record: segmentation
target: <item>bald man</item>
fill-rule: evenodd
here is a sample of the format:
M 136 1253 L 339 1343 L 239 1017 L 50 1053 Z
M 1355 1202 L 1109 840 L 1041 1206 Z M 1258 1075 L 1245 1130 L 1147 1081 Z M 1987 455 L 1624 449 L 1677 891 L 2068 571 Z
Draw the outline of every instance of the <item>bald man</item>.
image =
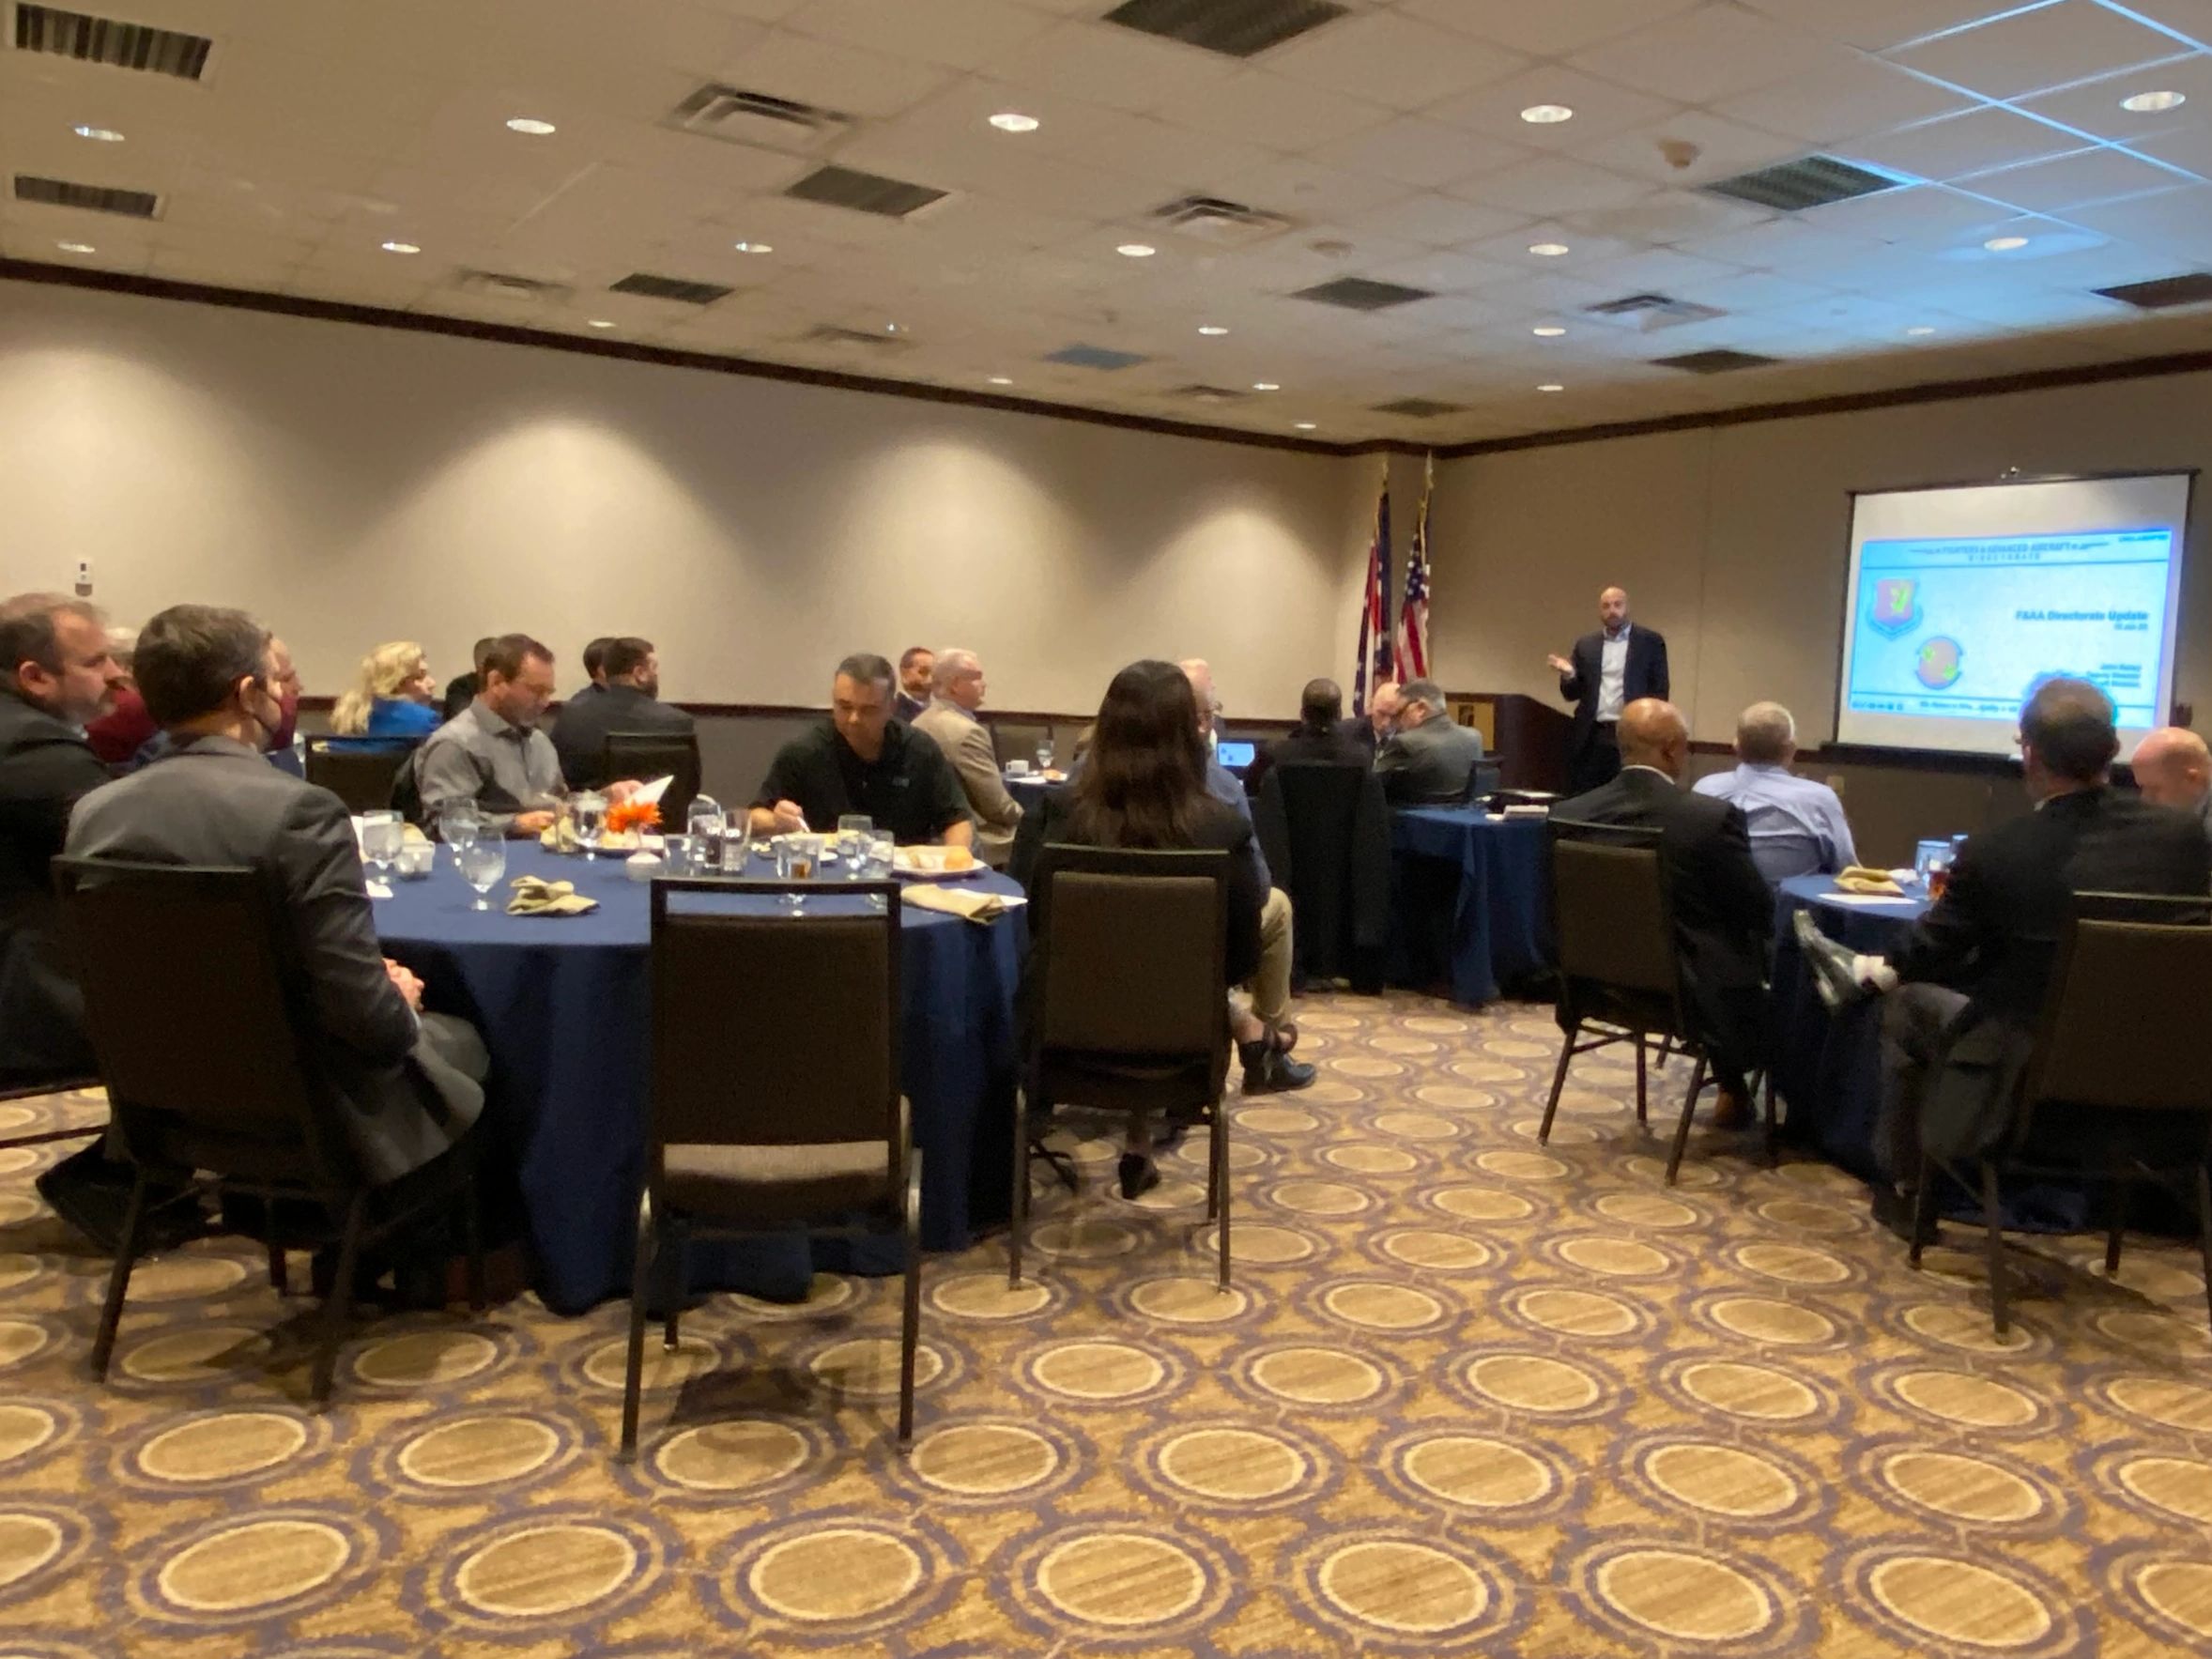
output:
M 2192 814 L 2204 825 L 2208 840 L 2212 840 L 2212 750 L 2202 736 L 2185 728 L 2166 727 L 2150 731 L 2139 744 L 2132 760 L 2133 773 L 2142 796 L 2154 804 L 2174 807 Z
M 1560 698 L 1576 705 L 1570 746 L 1571 789 L 1580 794 L 1611 780 L 1622 765 L 1617 728 L 1627 704 L 1642 699 L 1665 700 L 1670 694 L 1670 679 L 1665 637 L 1653 630 L 1630 625 L 1628 593 L 1618 586 L 1607 586 L 1599 596 L 1600 629 L 1577 639 L 1570 657 L 1548 656 L 1549 666 L 1559 673 Z
M 1624 705 L 1617 728 L 1621 770 L 1608 783 L 1554 806 L 1553 822 L 1656 829 L 1693 1018 L 1720 1091 L 1713 1125 L 1724 1129 L 1746 1127 L 1752 1118 L 1745 1074 L 1763 1064 L 1765 1042 L 1765 948 L 1773 915 L 1773 897 L 1753 860 L 1743 810 L 1727 801 L 1681 789 L 1690 749 L 1686 724 L 1679 711 L 1660 699 L 1641 699 Z

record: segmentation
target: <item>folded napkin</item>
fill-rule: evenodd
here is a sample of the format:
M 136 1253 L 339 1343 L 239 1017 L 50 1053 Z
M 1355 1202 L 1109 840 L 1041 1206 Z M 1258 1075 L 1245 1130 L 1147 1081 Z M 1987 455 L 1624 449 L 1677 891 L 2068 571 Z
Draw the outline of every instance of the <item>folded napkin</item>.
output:
M 956 889 L 932 883 L 914 883 L 900 894 L 903 905 L 956 915 L 979 924 L 988 924 L 1026 900 L 1022 899 L 972 888 Z
M 515 893 L 506 908 L 510 914 L 574 915 L 586 914 L 597 908 L 597 901 L 577 894 L 573 883 L 565 881 L 548 882 L 539 876 L 517 877 L 509 884 Z
M 1836 885 L 1844 892 L 1864 895 L 1900 898 L 1904 897 L 1902 888 L 1884 871 L 1856 865 L 1846 868 L 1836 879 Z

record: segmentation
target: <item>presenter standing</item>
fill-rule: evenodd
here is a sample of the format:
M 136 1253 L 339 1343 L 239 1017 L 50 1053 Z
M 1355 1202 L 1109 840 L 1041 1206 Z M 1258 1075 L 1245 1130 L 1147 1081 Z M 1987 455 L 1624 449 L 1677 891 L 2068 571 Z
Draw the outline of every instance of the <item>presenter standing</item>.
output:
M 1576 705 L 1570 745 L 1570 793 L 1581 794 L 1610 781 L 1621 769 L 1616 730 L 1623 707 L 1641 699 L 1668 699 L 1671 688 L 1665 637 L 1653 630 L 1630 625 L 1628 594 L 1616 585 L 1603 590 L 1598 606 L 1602 628 L 1577 639 L 1570 658 L 1550 654 L 1548 663 L 1559 675 L 1559 696 Z

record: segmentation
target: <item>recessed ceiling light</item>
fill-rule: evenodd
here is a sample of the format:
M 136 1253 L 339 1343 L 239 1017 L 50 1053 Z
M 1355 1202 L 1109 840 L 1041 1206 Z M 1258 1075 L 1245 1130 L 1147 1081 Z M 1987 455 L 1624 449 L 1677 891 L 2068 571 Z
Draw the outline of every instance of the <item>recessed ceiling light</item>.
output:
M 552 135 L 557 130 L 555 124 L 542 119 L 527 117 L 515 117 L 504 123 L 509 130 L 520 134 L 535 136 Z
M 80 124 L 72 128 L 73 132 L 81 138 L 104 143 L 120 143 L 125 141 L 125 135 L 117 131 L 102 127 Z
M 1036 131 L 1040 124 L 1037 118 L 1022 113 L 1009 111 L 995 114 L 989 117 L 989 124 L 999 131 L 1010 133 L 1024 133 Z
M 94 245 L 74 241 L 59 241 L 55 245 L 59 251 L 75 254 L 89 254 L 98 252 Z
M 1931 326 L 1921 325 L 1909 328 L 1904 331 L 1908 336 L 1916 337 L 1931 335 L 1937 330 Z
M 2029 238 L 2021 236 L 2005 236 L 1988 239 L 1983 245 L 1988 252 L 2004 253 L 2017 250 L 2027 245 Z
M 1531 254 L 1546 257 L 1554 257 L 1565 255 L 1571 251 L 1567 244 L 1554 242 L 1541 242 L 1529 245 L 1528 251 Z
M 1125 256 L 1134 258 L 1152 257 L 1157 252 L 1156 248 L 1150 245 L 1137 242 L 1119 244 L 1115 252 Z
M 381 250 L 396 254 L 410 255 L 419 253 L 422 250 L 419 245 L 398 240 L 386 240 L 380 244 Z
M 773 252 L 773 246 L 765 242 L 741 239 L 732 243 L 733 250 L 744 253 L 765 254 Z
M 1532 332 L 1535 336 L 1543 338 L 1555 338 L 1566 335 L 1567 330 L 1561 325 L 1543 325 L 1532 328 Z
M 995 386 L 1010 386 L 1014 383 L 1011 377 L 1001 376 L 989 376 L 989 383 Z
M 1202 336 L 1214 337 L 1226 336 L 1230 330 L 1225 326 L 1212 325 L 1200 325 L 1196 331 Z
M 1542 392 L 1559 392 L 1564 391 L 1563 385 L 1559 383 L 1544 383 L 1537 386 L 1536 390 Z
M 901 331 L 901 326 L 893 320 L 883 325 L 883 332 L 895 334 Z
M 593 318 L 588 320 L 587 326 L 595 330 L 610 330 L 618 326 L 613 320 Z
M 1312 421 L 1295 422 L 1296 429 L 1303 431 L 1309 431 L 1316 429 L 1317 423 Z
M 1278 391 L 1282 388 L 1279 383 L 1267 382 L 1253 382 L 1252 391 L 1265 392 Z
M 1523 109 L 1520 113 L 1520 117 L 1524 122 L 1540 125 L 1558 124 L 1570 120 L 1575 113 L 1571 107 L 1558 104 L 1541 103 Z
M 2188 100 L 2185 94 L 2169 90 L 2157 90 L 2135 94 L 2121 100 L 2121 108 L 2133 113 L 2162 113 L 2179 107 Z

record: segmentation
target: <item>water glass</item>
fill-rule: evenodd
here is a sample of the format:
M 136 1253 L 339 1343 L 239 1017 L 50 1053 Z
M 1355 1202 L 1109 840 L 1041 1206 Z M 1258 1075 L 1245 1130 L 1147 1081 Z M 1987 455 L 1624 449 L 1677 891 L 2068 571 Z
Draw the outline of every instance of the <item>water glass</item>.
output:
M 723 873 L 743 877 L 749 875 L 749 861 L 753 849 L 753 831 L 749 814 L 741 810 L 728 827 L 702 867 L 710 864 Z
M 683 835 L 668 835 L 664 837 L 663 850 L 663 864 L 666 873 L 672 877 L 687 877 L 696 873 L 694 850 L 696 843 L 692 837 Z
M 1037 770 L 1040 776 L 1049 772 L 1052 769 L 1054 755 L 1054 746 L 1052 738 L 1048 735 L 1037 743 L 1036 754 Z
M 404 843 L 404 822 L 397 810 L 378 809 L 362 814 L 361 843 L 362 856 L 373 868 L 379 881 L 386 881 Z
M 816 835 L 792 833 L 779 837 L 776 842 L 776 870 L 778 880 L 790 882 L 810 881 L 815 878 L 822 837 Z M 794 893 L 785 896 L 785 902 L 794 913 L 804 909 L 804 895 Z
M 845 878 L 849 880 L 858 880 L 866 845 L 873 831 L 872 819 L 866 814 L 845 814 L 837 820 L 837 845 Z
M 479 895 L 472 908 L 478 911 L 489 911 L 488 894 L 504 877 L 507 861 L 506 848 L 503 839 L 496 837 L 475 841 L 460 854 L 461 874 Z
M 607 801 L 606 796 L 596 791 L 587 791 L 574 795 L 571 800 L 578 838 L 588 860 L 594 860 L 605 826 Z
M 879 882 L 888 879 L 892 871 L 896 838 L 890 834 L 871 831 L 866 838 L 860 875 L 865 881 Z M 870 897 L 869 908 L 880 912 L 887 907 L 882 897 Z
M 1949 838 L 1928 838 L 1916 842 L 1913 868 L 1916 877 L 1926 883 L 1932 864 L 1940 859 L 1948 861 L 1953 847 Z
M 453 851 L 457 862 L 462 853 L 482 838 L 484 833 L 484 823 L 473 806 L 457 805 L 439 814 L 438 826 L 440 836 Z

